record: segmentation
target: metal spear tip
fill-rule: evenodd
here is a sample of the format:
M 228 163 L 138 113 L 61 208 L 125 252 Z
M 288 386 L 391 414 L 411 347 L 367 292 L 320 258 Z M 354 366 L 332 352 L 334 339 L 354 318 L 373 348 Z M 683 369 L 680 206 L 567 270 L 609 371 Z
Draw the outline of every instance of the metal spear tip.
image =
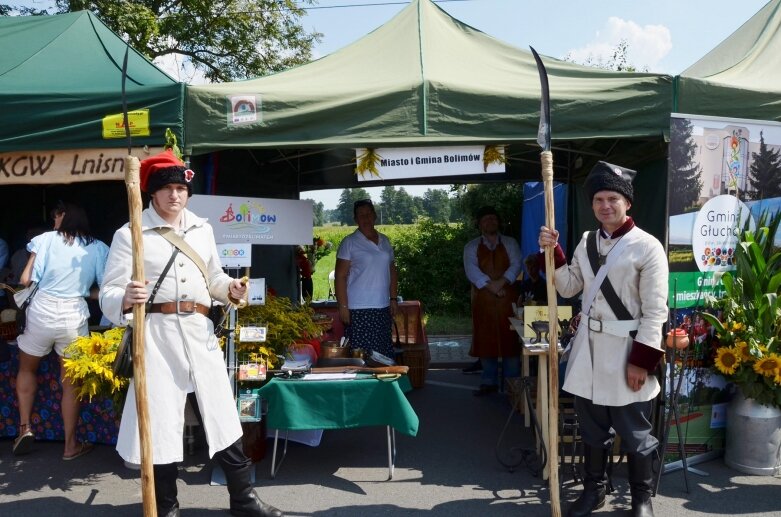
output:
M 550 151 L 551 147 L 550 107 L 550 102 L 549 85 L 547 72 L 541 58 L 534 48 L 530 46 L 530 49 L 534 57 L 537 67 L 540 79 L 541 91 L 541 100 L 540 117 L 537 141 L 544 151 Z

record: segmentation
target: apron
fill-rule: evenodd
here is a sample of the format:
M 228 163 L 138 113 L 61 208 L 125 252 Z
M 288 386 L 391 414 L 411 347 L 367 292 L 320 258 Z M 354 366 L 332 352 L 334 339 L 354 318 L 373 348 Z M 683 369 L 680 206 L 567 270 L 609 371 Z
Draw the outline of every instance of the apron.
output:
M 478 289 L 472 284 L 471 293 L 473 329 L 472 345 L 470 351 L 470 355 L 476 357 L 489 357 L 520 356 L 521 350 L 517 334 L 510 325 L 508 317 L 513 316 L 512 304 L 517 298 L 516 290 L 511 283 L 504 287 L 505 295 L 501 297 L 497 297 L 487 289 Z M 482 241 L 477 248 L 478 268 L 492 280 L 501 278 L 510 265 L 510 259 L 504 246 L 500 241 L 492 252 Z

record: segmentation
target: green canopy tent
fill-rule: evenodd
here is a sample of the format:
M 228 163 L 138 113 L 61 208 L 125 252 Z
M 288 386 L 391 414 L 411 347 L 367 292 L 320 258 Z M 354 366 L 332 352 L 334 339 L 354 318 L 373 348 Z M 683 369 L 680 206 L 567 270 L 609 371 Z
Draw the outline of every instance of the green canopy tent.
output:
M 0 185 L 5 202 L 0 205 L 0 234 L 15 247 L 21 245 L 27 225 L 48 224 L 48 211 L 58 199 L 75 201 L 87 208 L 97 236 L 108 241 L 115 229 L 127 220 L 123 157 L 128 153 L 122 122 L 122 66 L 127 44 L 87 10 L 66 14 L 47 16 L 0 17 L 0 172 Z M 148 110 L 148 125 L 141 119 L 132 119 L 134 153 L 143 157 L 142 146 L 162 148 L 166 128 L 171 128 L 182 140 L 184 87 L 131 48 L 129 52 L 126 85 L 128 110 Z
M 354 171 L 354 148 L 479 144 L 505 144 L 510 158 L 506 174 L 454 178 L 444 175 L 417 181 L 421 183 L 538 180 L 539 174 L 537 136 L 540 101 L 539 77 L 532 54 L 502 42 L 451 17 L 430 0 L 414 0 L 390 21 L 351 45 L 311 63 L 277 74 L 250 80 L 202 86 L 188 86 L 186 98 L 186 153 L 195 156 L 220 151 L 216 194 L 260 192 L 269 197 L 297 196 L 301 190 L 358 186 Z M 557 179 L 568 181 L 586 173 L 595 160 L 604 159 L 663 174 L 672 98 L 672 77 L 657 74 L 612 72 L 545 58 L 551 85 L 552 121 Z M 231 123 L 232 105 L 238 98 L 256 105 L 255 121 Z M 660 197 L 647 206 L 664 206 L 665 184 L 654 180 L 652 191 Z M 382 181 L 360 186 L 384 185 Z
M 781 0 L 772 0 L 725 40 L 677 77 L 675 111 L 681 113 L 738 118 L 781 121 Z
M 121 94 L 122 63 L 127 44 L 87 10 L 50 16 L 0 17 L 0 93 L 0 152 L 36 150 L 124 147 L 124 138 L 104 138 L 102 122 L 106 116 L 122 113 Z M 128 60 L 127 93 L 129 110 L 150 109 L 149 136 L 134 136 L 134 145 L 161 145 L 164 141 L 165 128 L 171 128 L 181 139 L 183 86 L 160 70 L 131 47 Z

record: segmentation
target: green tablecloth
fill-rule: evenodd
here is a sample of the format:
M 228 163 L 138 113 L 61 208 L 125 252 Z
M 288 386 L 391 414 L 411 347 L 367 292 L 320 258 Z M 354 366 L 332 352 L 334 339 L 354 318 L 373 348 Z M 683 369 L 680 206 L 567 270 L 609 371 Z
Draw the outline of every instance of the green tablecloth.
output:
M 405 434 L 413 436 L 418 433 L 419 419 L 403 393 L 412 389 L 407 376 L 402 376 L 398 380 L 388 381 L 371 378 L 365 379 L 316 381 L 294 380 L 274 378 L 260 390 L 260 396 L 268 400 L 267 427 L 283 430 L 341 429 L 367 426 L 388 425 Z

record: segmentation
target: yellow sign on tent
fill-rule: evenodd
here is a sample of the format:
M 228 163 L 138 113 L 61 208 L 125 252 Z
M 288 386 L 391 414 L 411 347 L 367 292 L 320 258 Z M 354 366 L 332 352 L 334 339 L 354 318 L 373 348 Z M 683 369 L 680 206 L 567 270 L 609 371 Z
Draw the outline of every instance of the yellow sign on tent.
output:
M 150 136 L 149 109 L 142 109 L 128 112 L 128 124 L 130 128 L 130 134 L 137 137 L 144 136 Z M 104 117 L 102 121 L 102 134 L 104 139 L 126 138 L 126 134 L 123 114 L 112 114 Z

